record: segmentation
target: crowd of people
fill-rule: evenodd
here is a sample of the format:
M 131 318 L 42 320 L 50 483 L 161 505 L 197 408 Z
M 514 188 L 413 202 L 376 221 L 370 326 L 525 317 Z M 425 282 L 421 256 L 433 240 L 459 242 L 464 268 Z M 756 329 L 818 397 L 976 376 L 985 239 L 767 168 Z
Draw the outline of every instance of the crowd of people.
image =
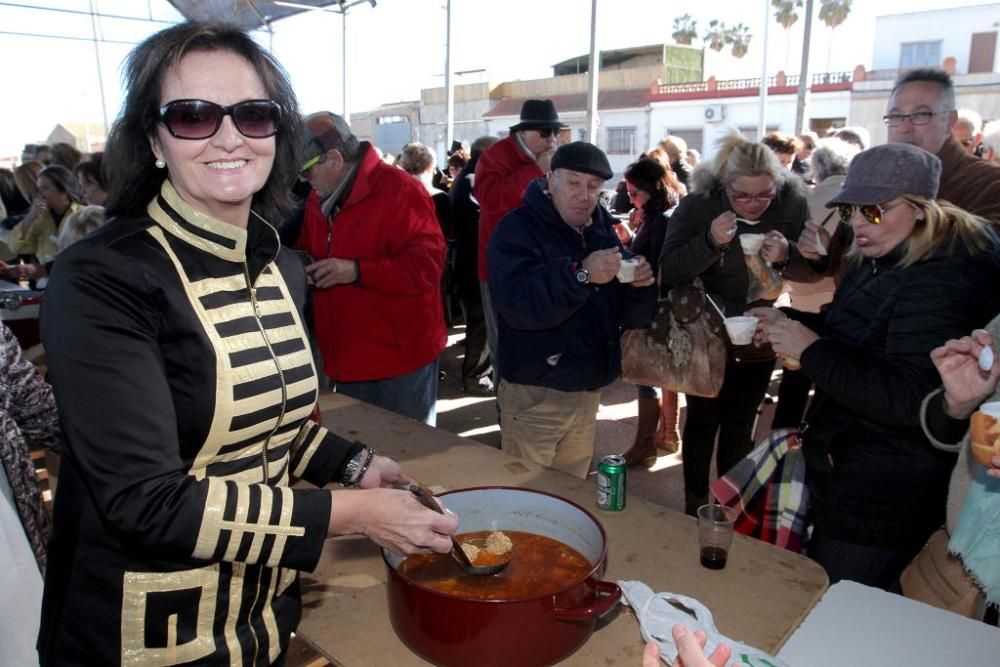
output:
M 751 451 L 758 412 L 775 369 L 784 366 L 772 428 L 800 427 L 812 505 L 808 553 L 835 582 L 845 578 L 890 590 L 934 530 L 953 523 L 976 472 L 963 441 L 972 412 L 997 392 L 1000 361 L 980 370 L 979 352 L 993 347 L 1000 304 L 1000 170 L 997 126 L 956 107 L 953 83 L 943 70 L 911 70 L 896 83 L 885 112 L 890 142 L 872 147 L 864 127 L 842 127 L 826 137 L 773 133 L 753 142 L 733 130 L 703 159 L 679 137 L 669 135 L 626 167 L 610 210 L 602 204 L 614 171 L 602 149 L 584 141 L 559 144 L 563 124 L 551 100 L 527 100 L 507 136 L 454 145 L 441 169 L 431 148 L 413 142 L 391 157 L 355 135 L 343 117 L 325 110 L 302 117 L 288 77 L 278 63 L 245 34 L 228 26 L 190 22 L 163 30 L 136 47 L 126 63 L 126 97 L 103 154 L 84 156 L 67 144 L 37 147 L 14 172 L 0 171 L 0 272 L 46 290 L 41 325 L 49 372 L 45 381 L 21 357 L 7 328 L 1 330 L 5 495 L 26 532 L 25 549 L 44 581 L 38 649 L 42 664 L 170 660 L 281 663 L 301 611 L 296 571 L 314 568 L 327 536 L 361 533 L 396 553 L 448 552 L 458 518 L 426 509 L 404 488 L 409 479 L 396 462 L 329 432 L 311 418 L 322 386 L 433 426 L 446 327 L 461 317 L 466 326 L 463 390 L 496 397 L 503 451 L 584 479 L 592 469 L 600 391 L 620 377 L 622 330 L 648 326 L 669 288 L 698 285 L 728 317 L 750 313 L 760 318 L 751 345 L 726 344 L 726 371 L 717 397 L 687 396 L 682 428 L 679 393 L 670 387 L 639 386 L 636 438 L 623 454 L 629 466 L 651 466 L 660 451 L 683 451 L 685 512 L 709 502 L 710 469 L 724 475 Z M 51 525 L 28 467 L 26 437 L 61 451 L 63 462 Z M 724 664 L 729 654 L 699 657 L 699 638 L 678 628 L 684 664 Z

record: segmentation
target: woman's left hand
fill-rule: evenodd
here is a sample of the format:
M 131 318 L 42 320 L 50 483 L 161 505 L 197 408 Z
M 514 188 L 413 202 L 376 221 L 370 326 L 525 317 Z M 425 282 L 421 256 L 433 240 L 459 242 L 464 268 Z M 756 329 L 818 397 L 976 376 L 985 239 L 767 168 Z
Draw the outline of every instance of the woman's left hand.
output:
M 789 254 L 789 244 L 787 239 L 780 231 L 772 230 L 767 233 L 759 254 L 765 261 L 773 263 L 782 263 L 787 261 Z
M 382 488 L 392 488 L 409 484 L 413 480 L 402 472 L 398 463 L 389 458 L 376 455 L 361 481 L 359 486 L 363 489 Z
M 631 284 L 635 287 L 646 287 L 655 283 L 656 279 L 650 264 L 644 257 L 636 256 L 640 261 L 636 266 L 634 274 L 634 279 Z
M 820 338 L 817 334 L 800 323 L 789 318 L 782 318 L 766 324 L 767 339 L 776 353 L 785 358 L 799 360 L 804 350 Z

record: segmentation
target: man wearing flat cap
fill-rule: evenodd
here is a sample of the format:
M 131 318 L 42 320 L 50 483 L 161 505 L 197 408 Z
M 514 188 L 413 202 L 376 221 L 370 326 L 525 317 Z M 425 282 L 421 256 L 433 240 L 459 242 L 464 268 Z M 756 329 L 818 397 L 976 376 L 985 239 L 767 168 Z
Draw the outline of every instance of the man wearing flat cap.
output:
M 510 134 L 483 152 L 474 172 L 473 192 L 480 206 L 478 274 L 481 285 L 483 307 L 491 356 L 495 361 L 497 353 L 497 337 L 494 310 L 489 300 L 487 254 L 488 243 L 501 218 L 509 211 L 519 205 L 529 183 L 547 173 L 559 140 L 559 130 L 568 126 L 560 123 L 553 101 L 528 99 L 522 104 L 519 123 L 510 127 Z
M 599 148 L 583 141 L 560 146 L 551 159 L 551 172 L 528 185 L 521 206 L 508 213 L 499 224 L 488 246 L 489 282 L 497 317 L 499 389 L 503 451 L 584 479 L 592 463 L 600 389 L 617 379 L 621 370 L 620 336 L 624 325 L 642 326 L 651 319 L 656 297 L 654 274 L 645 258 L 633 258 L 618 240 L 610 214 L 598 204 L 604 182 L 613 175 L 606 156 Z M 623 266 L 623 258 L 636 260 Z
M 438 378 L 438 358 L 446 343 L 440 287 L 446 247 L 430 197 L 420 184 L 403 171 L 382 162 L 372 144 L 357 140 L 343 118 L 328 111 L 306 117 L 306 152 L 301 174 L 314 186 L 307 199 L 303 225 L 297 247 L 315 258 L 305 267 L 313 288 L 315 329 L 326 375 L 335 383 L 337 391 L 431 425 L 435 425 Z

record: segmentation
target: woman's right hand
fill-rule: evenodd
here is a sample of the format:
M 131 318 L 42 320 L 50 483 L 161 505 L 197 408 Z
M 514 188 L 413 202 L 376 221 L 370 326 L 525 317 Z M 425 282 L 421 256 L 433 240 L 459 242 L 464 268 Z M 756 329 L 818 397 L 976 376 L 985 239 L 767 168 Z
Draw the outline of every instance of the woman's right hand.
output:
M 331 490 L 332 500 L 331 516 L 328 529 L 328 536 L 363 534 L 387 550 L 402 555 L 433 552 L 446 553 L 452 548 L 450 537 L 458 528 L 458 516 L 446 509 L 443 515 L 425 507 L 407 490 L 377 488 L 361 490 Z
M 727 245 L 732 242 L 735 237 L 737 229 L 736 214 L 732 211 L 726 211 L 715 218 L 711 223 L 710 230 L 710 234 L 712 241 L 715 246 L 720 247 Z
M 952 339 L 931 352 L 931 358 L 941 377 L 944 388 L 944 410 L 950 417 L 957 419 L 966 419 L 977 409 L 980 404 L 994 393 L 1000 380 L 1000 361 L 996 357 L 996 347 L 992 336 L 984 330 L 974 330 L 971 335 L 956 340 Z M 979 366 L 979 355 L 988 346 L 994 353 L 993 363 L 989 371 L 983 371 Z
M 801 256 L 810 260 L 819 260 L 824 253 L 819 253 L 820 242 L 824 251 L 830 247 L 831 237 L 829 233 L 823 226 L 816 223 L 811 220 L 807 220 L 797 242 L 797 248 Z

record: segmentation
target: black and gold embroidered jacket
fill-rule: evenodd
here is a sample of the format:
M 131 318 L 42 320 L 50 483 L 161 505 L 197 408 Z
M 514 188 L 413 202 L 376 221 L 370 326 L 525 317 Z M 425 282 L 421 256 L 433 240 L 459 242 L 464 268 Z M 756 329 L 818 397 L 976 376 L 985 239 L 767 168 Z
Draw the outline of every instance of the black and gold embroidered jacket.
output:
M 55 504 L 39 646 L 43 665 L 269 664 L 280 655 L 301 614 L 296 571 L 313 569 L 321 552 L 332 506 L 329 490 L 288 488 L 290 475 L 320 486 L 338 477 L 356 448 L 307 419 L 317 399 L 317 382 L 301 313 L 306 285 L 300 261 L 279 245 L 276 230 L 253 215 L 244 230 L 201 214 L 183 203 L 167 180 L 143 219 L 118 218 L 60 255 L 48 287 L 42 314 L 43 339 L 63 427 L 64 456 Z

